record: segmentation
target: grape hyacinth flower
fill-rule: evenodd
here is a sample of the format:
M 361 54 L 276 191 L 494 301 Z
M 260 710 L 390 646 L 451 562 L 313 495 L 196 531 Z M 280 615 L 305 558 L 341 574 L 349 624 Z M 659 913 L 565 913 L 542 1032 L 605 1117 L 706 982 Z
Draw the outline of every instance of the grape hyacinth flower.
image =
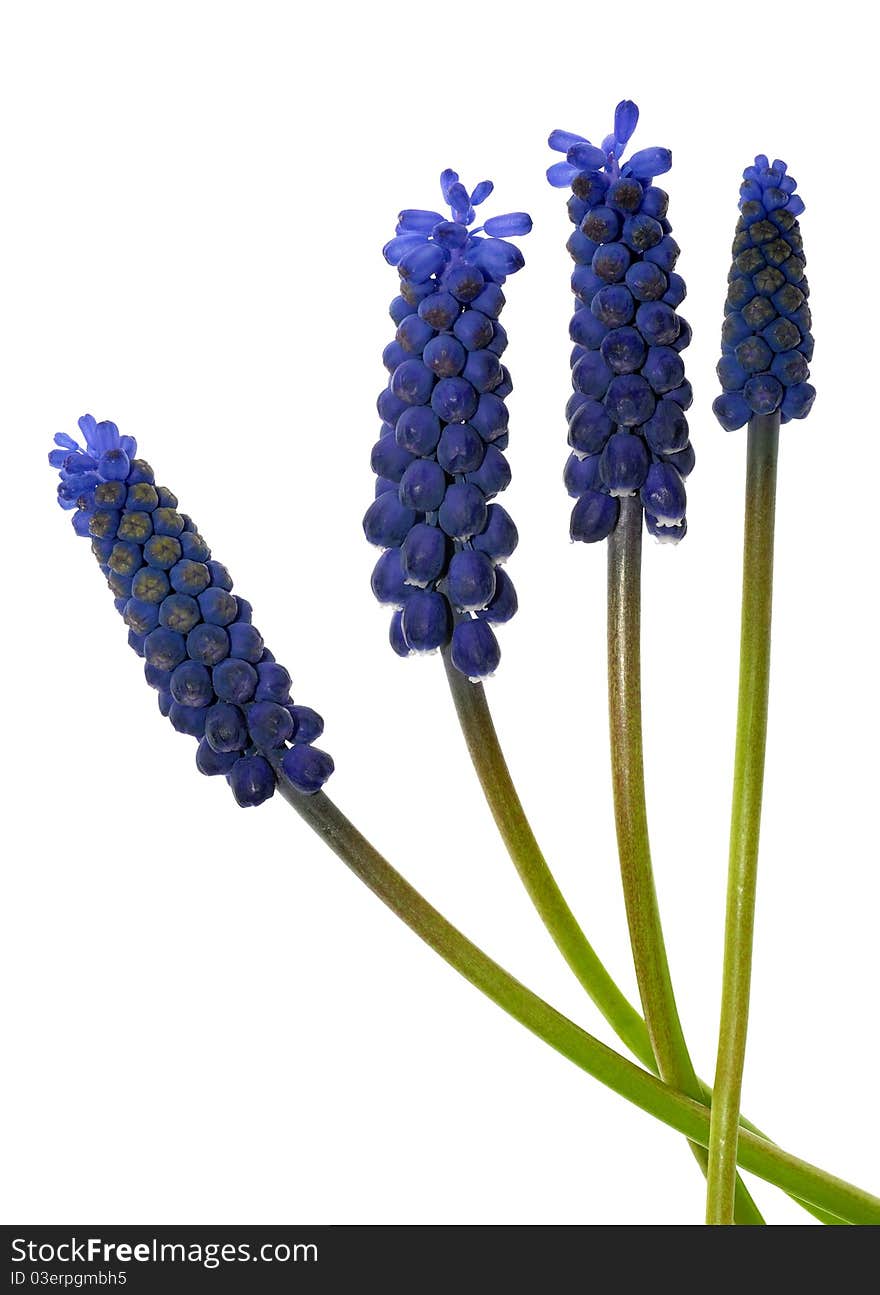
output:
M 740 662 L 720 1020 L 709 1140 L 706 1222 L 714 1226 L 735 1222 L 735 1179 L 740 1109 L 747 1044 L 769 697 L 778 452 L 780 423 L 807 416 L 816 394 L 808 379 L 813 346 L 804 259 L 798 219 L 805 207 L 784 162 L 761 155 L 744 171 L 722 333 L 722 357 L 716 369 L 724 391 L 712 407 L 724 430 L 733 431 L 747 424 Z
M 667 217 L 668 195 L 652 182 L 671 168 L 671 153 L 661 148 L 646 148 L 622 160 L 638 120 L 637 105 L 625 99 L 616 106 L 613 130 L 598 147 L 577 134 L 555 130 L 548 144 L 566 156 L 546 173 L 552 186 L 572 188 L 567 210 L 575 229 L 566 246 L 575 264 L 570 283 L 577 302 L 570 326 L 573 394 L 567 407 L 570 453 L 563 479 L 575 501 L 570 524 L 571 539 L 591 543 L 607 539 L 607 627 L 610 758 L 619 861 L 633 958 L 653 1065 L 664 1082 L 697 1101 L 703 1092 L 684 1036 L 667 958 L 653 872 L 647 824 L 640 694 L 641 554 L 644 527 L 660 540 L 677 543 L 686 532 L 684 480 L 694 463 L 685 413 L 693 400 L 681 353 L 690 342 L 690 327 L 676 311 L 686 294 L 684 280 L 674 271 L 679 252 Z M 738 1222 L 762 1223 L 763 1219 L 741 1181 L 737 1185 Z M 705 1172 L 706 1151 L 692 1142 L 693 1154 Z
M 72 521 L 77 536 L 90 537 L 92 550 L 115 598 L 115 605 L 129 628 L 129 645 L 144 659 L 146 681 L 159 692 L 159 708 L 178 731 L 198 738 L 196 765 L 204 775 L 225 774 L 239 806 L 257 805 L 273 795 L 276 785 L 276 762 L 296 789 L 307 794 L 318 791 L 334 769 L 331 757 L 312 745 L 323 730 L 323 720 L 314 710 L 291 701 L 289 672 L 276 662 L 251 621 L 251 605 L 232 593 L 232 581 L 226 568 L 216 560 L 190 518 L 177 510 L 177 497 L 156 483 L 150 464 L 136 457 L 137 445 L 133 437 L 120 435 L 115 424 L 86 415 L 78 421 L 86 447 L 68 435 L 58 434 L 48 462 L 59 471 L 58 501 L 65 510 L 74 510 Z
M 525 212 L 496 216 L 473 228 L 477 208 L 494 188 L 485 180 L 468 193 L 454 170 L 441 174 L 441 189 L 452 219 L 438 212 L 412 209 L 400 212 L 395 237 L 383 248 L 385 259 L 399 270 L 400 292 L 389 309 L 398 330 L 382 356 L 390 378 L 377 403 L 382 426 L 370 460 L 377 478 L 376 495 L 363 520 L 367 540 L 383 550 L 371 578 L 377 600 L 394 608 L 389 641 L 400 656 L 450 647 L 454 668 L 473 680 L 493 673 L 501 653 L 492 626 L 509 620 L 517 610 L 516 589 L 500 565 L 514 552 L 519 537 L 511 517 L 495 498 L 509 484 L 507 395 L 513 390 L 509 372 L 501 360 L 508 338 L 498 319 L 505 302 L 502 284 L 525 264 L 520 250 L 506 238 L 529 233 L 533 223 Z
M 567 156 L 546 171 L 551 186 L 572 188 L 567 211 L 575 229 L 566 246 L 576 265 L 570 281 L 577 303 L 570 325 L 573 394 L 566 409 L 571 452 L 563 477 L 570 495 L 575 498 L 570 531 L 573 540 L 596 542 L 607 538 L 618 524 L 620 498 L 639 495 L 648 531 L 661 541 L 678 542 L 686 532 L 684 480 L 695 465 L 686 415 L 693 398 L 681 354 L 691 340 L 691 328 L 677 310 L 686 295 L 685 281 L 674 271 L 679 252 L 667 217 L 668 195 L 652 182 L 671 168 L 671 152 L 662 148 L 646 148 L 620 161 L 638 122 L 638 107 L 628 100 L 616 107 L 613 132 L 597 147 L 579 135 L 556 129 L 549 137 L 550 148 Z
M 740 216 L 735 233 L 722 332 L 722 356 L 716 369 L 724 393 L 713 402 L 713 410 L 725 431 L 740 429 L 755 415 L 779 413 L 781 423 L 807 416 L 817 393 L 808 380 L 813 343 L 803 247 L 797 218 L 804 210 L 804 202 L 795 192 L 796 182 L 787 173 L 786 163 L 777 159 L 771 165 L 766 155 L 759 155 L 743 173 L 739 202 Z

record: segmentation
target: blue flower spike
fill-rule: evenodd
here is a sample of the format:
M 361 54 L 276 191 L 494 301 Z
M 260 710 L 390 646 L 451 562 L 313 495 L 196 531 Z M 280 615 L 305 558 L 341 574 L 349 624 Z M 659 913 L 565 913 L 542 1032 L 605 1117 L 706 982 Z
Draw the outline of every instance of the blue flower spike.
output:
M 204 775 L 224 774 L 240 807 L 257 805 L 274 795 L 277 764 L 294 788 L 308 795 L 318 791 L 333 771 L 332 757 L 311 745 L 323 730 L 323 720 L 309 708 L 292 703 L 289 673 L 276 663 L 251 622 L 251 604 L 233 594 L 228 570 L 217 562 L 189 516 L 177 511 L 177 497 L 157 484 L 149 464 L 138 458 L 135 438 L 120 435 L 115 424 L 86 415 L 78 421 L 85 445 L 64 433 L 57 436 L 48 462 L 59 471 L 58 502 L 71 512 L 75 534 L 91 538 L 92 551 L 114 595 L 116 608 L 129 628 L 129 644 L 144 660 L 146 681 L 159 692 L 159 708 L 177 730 L 197 739 L 196 765 Z
M 808 415 L 817 393 L 808 380 L 813 347 L 804 254 L 798 219 L 805 207 L 785 163 L 760 154 L 744 172 L 739 201 L 740 215 L 732 248 L 733 262 L 729 276 L 718 375 L 723 392 L 713 403 L 713 411 L 724 429 L 731 432 L 745 425 L 753 415 L 779 414 L 782 423 Z
M 509 485 L 507 399 L 513 384 L 501 358 L 508 341 L 499 317 L 505 302 L 502 285 L 525 264 L 521 251 L 509 239 L 529 233 L 532 219 L 523 212 L 488 217 L 478 224 L 476 210 L 494 191 L 491 181 L 482 181 L 469 193 L 453 170 L 441 174 L 441 192 L 451 214 L 411 208 L 400 213 L 394 238 L 383 248 L 385 259 L 399 271 L 400 291 L 389 310 L 398 332 L 382 356 L 390 378 L 377 403 L 382 426 L 370 460 L 376 476 L 376 496 L 362 523 L 368 541 L 383 550 L 373 571 L 372 587 L 378 601 L 393 608 L 390 646 L 400 657 L 450 647 L 453 666 L 474 681 L 495 672 L 501 653 L 492 626 L 510 619 L 517 609 L 516 589 L 499 565 L 512 554 L 518 539 L 514 524 L 502 506 L 491 501 Z
M 649 533 L 662 542 L 677 543 L 686 533 L 684 480 L 694 465 L 685 411 L 693 400 L 681 354 L 691 340 L 690 326 L 677 312 L 687 290 L 675 267 L 679 252 L 667 217 L 668 195 L 653 182 L 671 168 L 671 153 L 665 148 L 646 148 L 623 158 L 640 116 L 636 105 L 626 99 L 616 106 L 613 130 L 599 145 L 570 132 L 555 129 L 549 137 L 550 148 L 566 156 L 546 171 L 552 186 L 571 190 L 567 211 L 575 229 L 566 246 L 575 264 L 570 283 L 577 302 L 570 325 L 573 394 L 566 408 L 571 453 L 563 475 L 567 490 L 574 499 L 570 530 L 571 539 L 591 543 L 606 539 L 617 527 L 620 497 L 639 496 Z

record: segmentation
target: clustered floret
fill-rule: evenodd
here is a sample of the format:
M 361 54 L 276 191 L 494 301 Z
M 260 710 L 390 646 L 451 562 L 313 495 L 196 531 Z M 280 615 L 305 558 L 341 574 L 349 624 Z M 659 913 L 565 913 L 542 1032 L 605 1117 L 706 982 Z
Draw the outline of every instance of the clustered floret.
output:
M 299 792 L 316 793 L 334 770 L 331 756 L 311 745 L 323 732 L 323 720 L 313 709 L 292 703 L 290 676 L 269 651 L 251 621 L 251 604 L 233 594 L 229 571 L 215 559 L 190 517 L 177 510 L 177 497 L 156 483 L 150 464 L 138 458 L 135 438 L 120 435 L 115 424 L 86 415 L 78 421 L 86 448 L 69 435 L 58 434 L 48 460 L 59 472 L 58 500 L 63 508 L 75 511 L 72 520 L 76 535 L 87 537 L 129 631 L 129 644 L 145 661 L 145 678 L 159 693 L 159 708 L 178 731 L 198 738 L 196 765 L 206 775 L 225 774 L 239 806 L 257 805 L 273 795 L 276 784 L 275 763 Z
M 509 485 L 507 397 L 513 387 L 502 357 L 508 338 L 498 318 L 505 303 L 502 284 L 524 264 L 522 253 L 506 238 L 528 233 L 533 223 L 525 212 L 497 216 L 472 229 L 477 208 L 492 192 L 493 184 L 484 180 L 469 194 L 455 171 L 446 170 L 440 184 L 452 219 L 437 212 L 413 209 L 400 212 L 395 237 L 383 248 L 386 260 L 398 269 L 401 290 L 389 308 L 398 331 L 382 355 L 390 377 L 376 404 L 383 423 L 370 460 L 376 476 L 375 499 L 363 519 L 366 539 L 383 550 L 372 575 L 372 588 L 379 602 L 394 607 L 389 640 L 399 656 L 432 651 L 450 644 L 453 666 L 473 680 L 493 673 L 501 652 L 491 625 L 508 621 L 518 609 L 514 585 L 500 565 L 513 553 L 519 539 L 513 520 L 495 497 Z
M 567 157 L 549 168 L 546 176 L 554 187 L 572 187 L 567 211 L 575 229 L 566 246 L 575 264 L 570 283 L 578 302 L 570 326 L 573 393 L 566 408 L 571 452 L 563 475 L 569 494 L 576 499 L 569 526 L 572 539 L 592 543 L 608 538 L 618 522 L 620 497 L 639 495 L 648 531 L 661 541 L 677 542 L 687 533 L 685 480 L 695 464 L 686 415 L 693 399 L 681 354 L 691 341 L 691 327 L 676 311 L 686 294 L 685 282 L 674 270 L 680 252 L 667 217 L 668 195 L 652 181 L 671 168 L 671 154 L 665 148 L 644 148 L 621 165 L 622 155 L 639 119 L 636 104 L 624 100 L 616 108 L 613 132 L 597 147 L 578 134 L 557 130 L 548 137 L 551 148 Z
M 716 370 L 724 393 L 715 399 L 713 409 L 724 430 L 737 430 L 753 416 L 779 413 L 782 423 L 808 415 L 817 392 L 807 380 L 813 345 L 803 245 L 797 218 L 804 210 L 804 202 L 795 192 L 797 182 L 787 174 L 786 163 L 777 159 L 771 165 L 766 155 L 759 155 L 743 173 L 739 202 L 740 215 L 732 248 L 733 257 L 722 331 L 722 355 Z

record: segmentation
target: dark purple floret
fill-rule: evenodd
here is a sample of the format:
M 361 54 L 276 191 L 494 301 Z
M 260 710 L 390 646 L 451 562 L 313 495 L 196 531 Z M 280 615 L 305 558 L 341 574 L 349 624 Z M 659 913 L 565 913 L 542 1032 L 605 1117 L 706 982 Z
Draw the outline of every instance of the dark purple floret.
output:
M 276 775 L 267 755 L 286 747 L 280 766 L 297 790 L 309 794 L 318 791 L 334 769 L 331 757 L 311 746 L 324 727 L 318 715 L 308 708 L 292 705 L 289 673 L 275 662 L 251 621 L 251 604 L 235 595 L 227 568 L 215 561 L 191 519 L 177 510 L 177 497 L 155 483 L 151 466 L 138 458 L 134 438 L 120 436 L 116 425 L 86 415 L 78 421 L 86 448 L 67 435 L 58 435 L 48 461 L 60 472 L 59 501 L 64 509 L 73 509 L 74 532 L 91 538 L 91 547 L 129 629 L 129 643 L 145 661 L 145 678 L 159 692 L 159 708 L 176 730 L 199 739 L 196 765 L 204 775 L 225 775 L 240 806 L 257 805 L 275 793 Z
M 753 416 L 779 413 L 782 422 L 807 416 L 817 393 L 807 380 L 813 344 L 804 256 L 798 218 L 805 208 L 785 162 L 759 154 L 743 174 L 739 203 L 740 215 L 735 234 L 722 333 L 722 355 L 716 369 L 723 393 L 713 402 L 713 411 L 724 429 L 730 432 L 744 426 Z
M 390 377 L 377 403 L 382 425 L 370 459 L 377 478 L 376 497 L 363 519 L 366 539 L 384 550 L 372 572 L 372 588 L 379 602 L 394 607 L 390 636 L 391 648 L 400 656 L 452 646 L 452 662 L 474 680 L 493 672 L 499 661 L 498 645 L 488 623 L 510 620 L 518 605 L 512 582 L 499 569 L 516 545 L 516 530 L 505 511 L 495 512 L 489 502 L 508 486 L 511 474 L 507 459 L 509 372 L 500 360 L 508 341 L 498 318 L 505 303 L 502 284 L 523 265 L 522 253 L 508 239 L 529 233 L 532 219 L 521 211 L 491 218 L 476 226 L 476 208 L 491 194 L 493 185 L 484 180 L 469 194 L 453 170 L 441 175 L 441 188 L 452 219 L 438 212 L 408 209 L 400 213 L 395 236 L 384 248 L 385 259 L 397 267 L 402 283 L 389 311 L 398 331 L 382 356 Z
M 572 189 L 567 212 L 576 229 L 566 245 L 575 263 L 571 286 L 578 303 L 570 324 L 573 397 L 567 408 L 569 457 L 564 476 L 566 488 L 575 501 L 569 530 L 573 539 L 591 543 L 607 538 L 618 523 L 618 496 L 637 495 L 643 504 L 648 533 L 676 543 L 685 533 L 685 523 L 667 517 L 660 495 L 643 487 L 659 473 L 667 483 L 677 476 L 676 505 L 684 499 L 683 479 L 693 465 L 685 409 L 692 399 L 681 354 L 691 340 L 690 325 L 676 312 L 686 293 L 684 281 L 674 270 L 679 251 L 667 219 L 668 195 L 653 180 L 671 168 L 671 154 L 664 148 L 643 149 L 624 161 L 623 154 L 638 121 L 638 108 L 630 101 L 622 101 L 616 108 L 613 131 L 598 146 L 570 132 L 554 130 L 549 139 L 550 148 L 567 156 L 546 172 L 552 186 Z

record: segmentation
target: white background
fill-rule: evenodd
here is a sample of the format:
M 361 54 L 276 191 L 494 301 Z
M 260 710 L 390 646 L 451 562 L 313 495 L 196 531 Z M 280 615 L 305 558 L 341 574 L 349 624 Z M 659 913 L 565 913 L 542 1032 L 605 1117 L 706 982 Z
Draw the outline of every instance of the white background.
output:
M 633 147 L 672 147 L 671 211 L 696 339 L 686 357 L 695 393 L 689 539 L 678 549 L 646 547 L 644 679 L 648 785 L 657 878 L 681 1009 L 701 1073 L 711 1078 L 715 1048 L 734 713 L 745 434 L 724 435 L 709 412 L 740 171 L 757 150 L 787 158 L 801 188 L 816 338 L 814 414 L 782 431 L 772 705 L 746 1111 L 787 1147 L 875 1190 L 880 1139 L 876 1110 L 877 728 L 875 278 L 869 273 L 876 202 L 873 52 L 850 4 L 800 6 L 789 24 L 707 5 L 630 3 L 615 16 L 550 1 L 515 18 L 508 6 L 35 3 L 7 12 L 0 82 L 3 135 L 2 265 L 5 828 L 3 1217 L 9 1221 L 695 1223 L 702 1217 L 702 1181 L 680 1138 L 590 1080 L 484 1001 L 389 915 L 278 800 L 248 813 L 193 767 L 193 745 L 162 720 L 88 549 L 56 506 L 46 450 L 86 410 L 118 421 L 197 520 L 305 701 L 325 713 L 335 799 L 428 896 L 507 967 L 605 1040 L 612 1041 L 535 918 L 496 836 L 468 764 L 437 658 L 399 661 L 386 645 L 387 614 L 373 602 L 360 519 L 373 491 L 368 462 L 396 277 L 379 255 L 401 206 L 435 206 L 441 167 L 497 182 L 488 214 L 527 208 L 536 220 L 504 314 L 513 376 L 510 507 L 522 538 L 508 569 L 519 589 L 521 614 L 501 632 L 503 663 L 489 696 L 511 765 L 543 847 L 592 940 L 633 995 L 611 820 L 604 689 L 604 551 L 569 545 L 563 486 L 570 300 L 565 196 L 545 185 L 546 133 L 556 125 L 601 138 L 621 97 L 636 98 L 643 114 Z M 804 1222 L 807 1216 L 760 1184 L 756 1195 L 772 1221 Z

